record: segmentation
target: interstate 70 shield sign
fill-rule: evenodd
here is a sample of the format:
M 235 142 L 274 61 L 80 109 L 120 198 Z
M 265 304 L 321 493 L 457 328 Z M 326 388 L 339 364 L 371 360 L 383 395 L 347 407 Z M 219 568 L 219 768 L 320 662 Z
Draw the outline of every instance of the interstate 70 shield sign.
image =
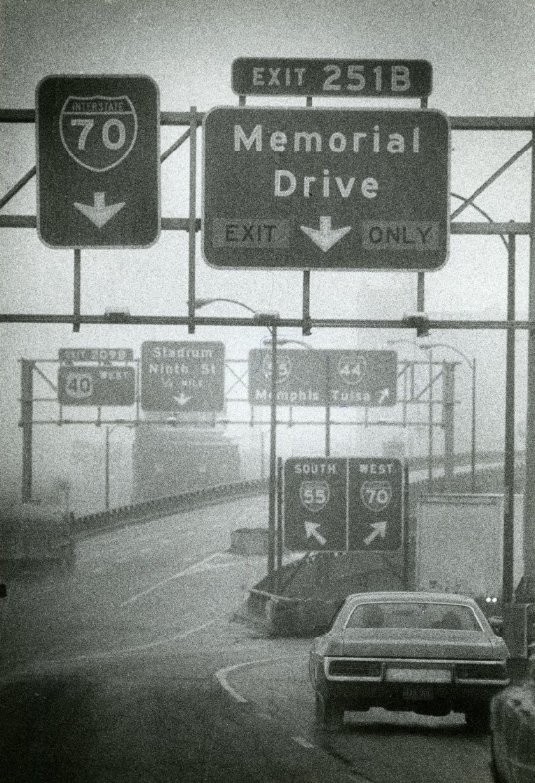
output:
M 60 135 L 62 143 L 67 152 L 77 163 L 91 171 L 100 172 L 108 171 L 121 163 L 131 151 L 137 139 L 138 131 L 137 112 L 128 95 L 115 96 L 109 95 L 80 96 L 68 95 L 60 112 Z
M 47 246 L 80 248 L 87 247 L 147 247 L 158 239 L 160 228 L 159 93 L 156 83 L 148 76 L 82 76 L 61 75 L 44 77 L 36 89 L 37 192 L 37 227 L 40 238 Z

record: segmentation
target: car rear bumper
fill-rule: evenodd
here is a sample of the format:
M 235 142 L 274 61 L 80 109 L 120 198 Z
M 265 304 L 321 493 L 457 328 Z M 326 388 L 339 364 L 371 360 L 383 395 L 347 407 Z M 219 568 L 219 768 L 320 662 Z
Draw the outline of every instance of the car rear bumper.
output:
M 451 710 L 464 711 L 466 705 L 487 705 L 495 694 L 508 684 L 505 662 L 424 660 L 324 658 L 318 659 L 311 674 L 315 688 L 324 697 L 331 698 L 345 705 L 347 709 L 367 709 L 373 705 L 395 710 L 412 709 L 415 705 L 424 711 L 436 714 L 445 714 Z

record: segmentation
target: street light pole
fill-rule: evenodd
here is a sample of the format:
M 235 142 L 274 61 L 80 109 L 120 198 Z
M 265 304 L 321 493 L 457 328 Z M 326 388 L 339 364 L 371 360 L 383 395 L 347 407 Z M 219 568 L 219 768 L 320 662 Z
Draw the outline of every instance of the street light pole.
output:
M 106 426 L 105 441 L 105 511 L 109 513 L 110 505 L 110 433 L 112 428 L 110 426 Z
M 276 507 L 277 476 L 276 455 L 276 435 L 277 413 L 277 325 L 274 323 L 271 328 L 272 337 L 271 348 L 272 353 L 271 358 L 271 392 L 270 411 L 271 415 L 270 426 L 269 497 L 268 522 L 268 561 L 267 565 L 268 577 L 275 572 L 275 529 L 276 525 L 275 521 Z
M 476 360 L 474 356 L 471 361 L 466 354 L 456 347 L 443 342 L 418 346 L 423 349 L 431 351 L 433 349 L 442 347 L 453 351 L 463 358 L 471 371 L 472 378 L 471 389 L 471 458 L 470 462 L 471 468 L 471 490 L 474 494 L 476 487 L 476 482 L 475 478 L 476 474 Z
M 433 493 L 434 485 L 433 480 L 434 476 L 433 471 L 433 461 L 434 457 L 433 448 L 433 425 L 434 421 L 433 410 L 433 361 L 432 350 L 429 350 L 428 358 L 429 360 L 429 400 L 428 423 L 428 487 L 431 494 Z
M 229 298 L 218 298 L 200 298 L 194 300 L 194 308 L 196 309 L 219 302 L 224 302 L 239 305 L 253 314 L 253 321 L 258 325 L 263 325 L 267 327 L 271 335 L 272 359 L 271 377 L 270 426 L 269 486 L 268 529 L 268 545 L 267 566 L 268 578 L 275 572 L 275 548 L 277 489 L 276 438 L 277 412 L 277 321 L 279 317 L 279 313 L 263 313 L 255 310 L 241 301 Z

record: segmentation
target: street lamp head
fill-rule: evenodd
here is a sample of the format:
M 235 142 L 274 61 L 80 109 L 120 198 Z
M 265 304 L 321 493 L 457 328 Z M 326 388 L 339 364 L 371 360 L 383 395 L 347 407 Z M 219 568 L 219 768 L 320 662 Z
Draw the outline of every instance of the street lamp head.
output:
M 281 346 L 289 344 L 295 344 L 299 345 L 308 350 L 315 350 L 306 343 L 300 340 L 291 338 L 276 338 L 277 345 Z M 267 338 L 262 341 L 265 345 L 273 346 L 273 338 Z
M 416 333 L 417 337 L 427 337 L 429 334 L 429 318 L 427 314 L 423 312 L 418 312 L 414 313 L 405 314 L 402 319 L 406 326 L 416 328 Z
M 194 305 L 195 309 L 199 309 L 209 304 L 210 304 L 216 300 L 208 298 L 199 298 L 194 300 Z

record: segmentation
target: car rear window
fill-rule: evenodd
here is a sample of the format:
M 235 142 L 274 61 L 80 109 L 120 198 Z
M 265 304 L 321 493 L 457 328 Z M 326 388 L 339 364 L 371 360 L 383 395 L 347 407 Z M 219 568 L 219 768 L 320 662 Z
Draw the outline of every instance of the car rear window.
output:
M 482 631 L 481 627 L 471 607 L 452 604 L 430 603 L 422 603 L 379 602 L 375 603 L 365 603 L 357 605 L 346 622 L 346 628 L 370 628 L 379 627 L 392 628 L 435 629 L 473 631 Z

